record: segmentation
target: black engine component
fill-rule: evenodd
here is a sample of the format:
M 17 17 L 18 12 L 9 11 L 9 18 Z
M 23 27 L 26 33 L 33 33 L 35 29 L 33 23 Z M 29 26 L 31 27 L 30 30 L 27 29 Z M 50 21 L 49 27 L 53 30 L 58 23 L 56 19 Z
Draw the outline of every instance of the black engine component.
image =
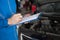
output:
M 23 33 L 26 35 L 36 38 L 40 40 L 60 40 L 60 9 L 59 5 L 60 7 L 60 2 L 55 2 L 53 3 L 49 3 L 41 5 L 40 4 L 42 15 L 38 18 L 40 18 L 40 20 L 36 22 L 27 24 L 23 24 L 22 27 L 19 28 L 19 35 L 21 31 Z M 28 40 L 28 39 L 27 38 L 27 40 Z

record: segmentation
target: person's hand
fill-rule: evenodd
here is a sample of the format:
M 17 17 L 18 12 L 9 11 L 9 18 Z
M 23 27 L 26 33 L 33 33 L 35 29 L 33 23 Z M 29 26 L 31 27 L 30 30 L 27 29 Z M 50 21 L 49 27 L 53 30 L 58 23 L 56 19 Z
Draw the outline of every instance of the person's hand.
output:
M 16 24 L 22 20 L 22 15 L 20 14 L 15 14 L 10 18 L 8 19 L 8 23 L 9 25 Z

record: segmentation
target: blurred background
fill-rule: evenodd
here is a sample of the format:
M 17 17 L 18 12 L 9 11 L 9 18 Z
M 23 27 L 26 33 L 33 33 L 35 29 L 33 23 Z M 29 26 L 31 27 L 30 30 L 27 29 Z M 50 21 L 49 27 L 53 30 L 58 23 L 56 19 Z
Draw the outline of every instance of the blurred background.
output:
M 19 39 L 20 40 L 60 40 L 60 0 L 18 0 L 16 1 L 17 5 L 17 12 L 23 14 L 21 15 L 26 15 L 27 13 L 27 16 L 32 15 L 39 13 L 41 13 L 41 14 L 38 19 L 39 20 L 34 20 L 30 22 L 28 22 L 24 24 L 19 25 L 18 32 L 19 37 L 18 35 Z

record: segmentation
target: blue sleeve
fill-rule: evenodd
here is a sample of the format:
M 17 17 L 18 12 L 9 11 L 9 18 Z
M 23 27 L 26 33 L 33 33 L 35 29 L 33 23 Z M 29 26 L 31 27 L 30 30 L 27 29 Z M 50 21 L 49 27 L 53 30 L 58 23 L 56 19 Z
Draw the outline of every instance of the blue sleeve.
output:
M 8 26 L 8 19 L 7 17 L 6 19 L 6 15 L 8 17 L 7 14 L 5 15 L 5 13 L 3 13 L 0 9 L 0 28 L 4 28 Z
M 1 15 L 0 15 L 0 28 L 8 27 L 9 25 L 8 25 L 8 20 L 6 20 L 12 16 L 12 12 L 14 13 L 16 13 L 16 4 L 15 4 L 15 0 L 9 0 L 9 1 L 8 0 L 0 0 L 0 14 L 2 14 L 3 16 L 5 16 L 2 18 Z M 10 8 L 12 9 L 10 10 Z M 11 12 L 11 11 L 13 11 Z M 4 17 L 5 17 L 5 18 Z M 4 19 L 3 19 L 4 18 Z
M 5 13 L 3 13 L 0 9 L 0 28 L 4 28 L 8 26 L 8 19 L 7 17 L 6 19 L 6 15 L 8 17 L 7 14 L 5 15 Z
M 8 26 L 8 20 L 6 19 L 0 19 L 0 28 L 3 28 Z

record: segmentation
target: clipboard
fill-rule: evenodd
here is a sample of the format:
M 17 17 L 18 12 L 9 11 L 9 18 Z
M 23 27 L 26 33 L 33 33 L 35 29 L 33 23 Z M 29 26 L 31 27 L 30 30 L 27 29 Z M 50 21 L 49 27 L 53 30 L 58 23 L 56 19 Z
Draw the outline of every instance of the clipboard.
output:
M 28 17 L 23 17 L 22 21 L 17 24 L 20 24 L 31 21 L 37 19 L 38 19 L 38 18 L 40 14 L 41 13 L 37 13 L 37 14 L 32 15 Z

